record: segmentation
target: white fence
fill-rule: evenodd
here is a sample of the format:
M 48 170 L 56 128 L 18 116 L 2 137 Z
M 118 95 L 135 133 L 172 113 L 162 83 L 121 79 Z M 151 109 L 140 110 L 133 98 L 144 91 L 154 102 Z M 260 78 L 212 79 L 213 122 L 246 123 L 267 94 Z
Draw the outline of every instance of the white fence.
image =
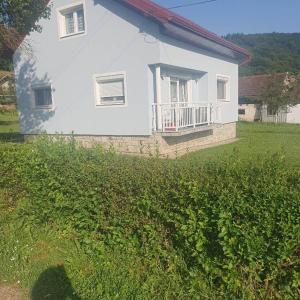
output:
M 154 131 L 171 132 L 175 132 L 179 131 L 183 129 L 192 128 L 203 125 L 208 125 L 212 123 L 212 105 L 204 103 L 197 103 L 175 102 L 177 103 L 161 104 L 158 105 L 156 104 L 153 105 L 153 127 Z

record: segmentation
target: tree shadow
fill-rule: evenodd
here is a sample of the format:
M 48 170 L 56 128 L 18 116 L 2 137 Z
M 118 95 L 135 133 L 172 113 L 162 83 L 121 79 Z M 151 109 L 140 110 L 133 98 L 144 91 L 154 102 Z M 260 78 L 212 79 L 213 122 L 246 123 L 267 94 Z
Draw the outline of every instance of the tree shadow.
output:
M 60 265 L 61 266 L 51 267 L 46 270 L 40 275 L 38 279 L 35 283 L 32 290 L 31 295 L 31 300 L 41 300 L 45 299 L 50 300 L 63 300 L 67 299 L 74 300 L 79 300 L 81 299 L 76 293 L 72 286 L 71 282 L 66 273 L 64 266 Z
M 23 143 L 25 140 L 23 135 L 17 132 L 9 132 L 7 133 L 0 133 L 0 142 L 6 142 L 19 143 Z
M 34 103 L 34 96 L 33 87 L 37 85 L 49 85 L 51 81 L 51 78 L 49 78 L 48 73 L 39 74 L 36 67 L 36 58 L 32 55 L 21 49 L 22 50 L 17 50 L 14 56 L 14 60 L 16 79 L 17 108 L 19 112 L 19 119 L 22 133 L 39 133 L 44 131 L 44 123 L 53 118 L 55 114 L 55 110 L 51 110 L 37 109 Z M 55 93 L 55 89 L 53 89 L 51 93 Z

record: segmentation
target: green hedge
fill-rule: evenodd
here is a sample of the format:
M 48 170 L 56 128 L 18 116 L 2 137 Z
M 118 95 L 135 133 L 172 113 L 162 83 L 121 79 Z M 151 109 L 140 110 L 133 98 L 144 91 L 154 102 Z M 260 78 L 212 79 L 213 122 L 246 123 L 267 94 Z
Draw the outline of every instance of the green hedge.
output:
M 26 227 L 45 224 L 57 230 L 74 235 L 87 251 L 100 253 L 109 249 L 116 249 L 142 258 L 146 262 L 157 262 L 170 274 L 175 273 L 185 280 L 184 287 L 189 298 L 197 298 L 204 280 L 220 298 L 240 299 L 265 298 L 300 298 L 300 170 L 288 170 L 280 154 L 251 161 L 240 161 L 236 153 L 220 162 L 202 165 L 182 160 L 172 161 L 118 156 L 113 153 L 106 153 L 101 148 L 85 149 L 78 147 L 73 140 L 66 143 L 61 140 L 54 141 L 45 137 L 36 143 L 16 148 L 1 146 L 0 187 L 9 187 L 15 199 L 22 199 L 17 205 L 19 218 Z

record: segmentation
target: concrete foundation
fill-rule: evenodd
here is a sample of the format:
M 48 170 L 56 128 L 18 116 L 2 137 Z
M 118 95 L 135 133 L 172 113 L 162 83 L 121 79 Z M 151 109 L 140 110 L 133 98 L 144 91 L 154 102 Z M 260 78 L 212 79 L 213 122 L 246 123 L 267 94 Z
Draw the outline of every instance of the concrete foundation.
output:
M 102 144 L 106 149 L 110 148 L 114 149 L 117 153 L 140 155 L 168 157 L 173 158 L 184 155 L 190 152 L 212 146 L 236 138 L 236 123 L 228 123 L 230 124 L 219 125 L 215 125 L 203 131 L 185 131 L 184 134 L 177 135 L 173 134 L 168 135 L 160 133 L 156 133 L 151 136 L 75 136 L 75 139 L 80 143 L 86 147 L 90 147 L 95 144 Z
M 98 144 L 102 145 L 105 149 L 113 149 L 118 153 L 135 155 L 156 156 L 171 158 L 175 158 L 197 150 L 207 148 L 232 141 L 236 138 L 236 123 L 230 123 L 226 124 L 216 124 L 206 128 L 189 130 L 177 133 L 155 133 L 151 136 L 100 136 L 74 135 L 75 140 L 83 146 L 88 148 Z M 33 138 L 32 134 L 26 138 Z

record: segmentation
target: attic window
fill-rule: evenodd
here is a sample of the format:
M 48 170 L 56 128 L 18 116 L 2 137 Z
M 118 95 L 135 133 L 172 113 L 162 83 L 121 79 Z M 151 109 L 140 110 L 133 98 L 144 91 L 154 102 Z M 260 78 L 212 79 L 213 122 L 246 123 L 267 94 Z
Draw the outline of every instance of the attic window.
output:
M 73 4 L 70 6 L 64 7 L 60 9 L 59 10 L 59 22 L 60 38 L 65 38 L 71 36 L 80 34 L 84 34 L 86 30 L 85 17 L 85 11 L 83 3 L 76 3 L 78 4 Z

